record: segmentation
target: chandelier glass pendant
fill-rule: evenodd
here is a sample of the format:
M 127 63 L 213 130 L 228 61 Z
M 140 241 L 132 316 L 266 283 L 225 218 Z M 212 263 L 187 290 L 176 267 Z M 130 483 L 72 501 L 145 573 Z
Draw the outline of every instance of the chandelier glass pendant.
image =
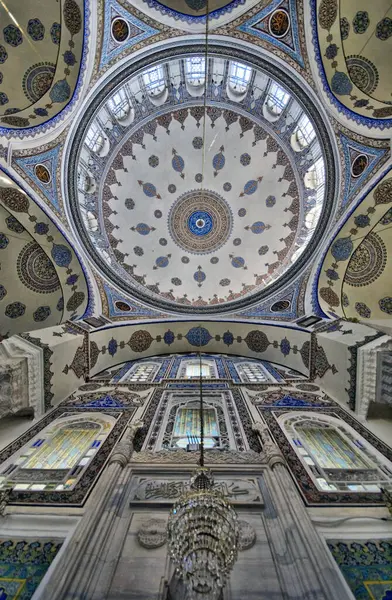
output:
M 199 467 L 193 475 L 190 481 L 189 491 L 181 496 L 172 508 L 168 523 L 168 546 L 170 555 L 177 569 L 177 573 L 187 587 L 187 594 L 184 600 L 219 600 L 222 591 L 237 558 L 239 527 L 236 513 L 222 494 L 214 489 L 214 483 L 211 473 L 204 465 L 204 424 L 201 353 L 199 351 L 200 373 L 200 452 Z

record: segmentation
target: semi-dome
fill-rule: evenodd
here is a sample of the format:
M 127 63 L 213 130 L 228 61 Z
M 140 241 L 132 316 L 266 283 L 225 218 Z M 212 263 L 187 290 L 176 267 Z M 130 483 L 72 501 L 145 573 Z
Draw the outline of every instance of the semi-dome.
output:
M 331 145 L 322 117 L 298 84 L 265 60 L 211 47 L 207 83 L 205 79 L 205 60 L 200 50 L 163 60 L 160 51 L 160 62 L 128 66 L 106 83 L 88 104 L 75 131 L 70 149 L 68 167 L 68 188 L 71 212 L 83 245 L 105 278 L 127 293 L 154 306 L 177 312 L 220 312 L 246 306 L 289 282 L 309 259 L 323 232 L 332 208 L 335 178 Z M 203 103 L 207 95 L 206 123 Z

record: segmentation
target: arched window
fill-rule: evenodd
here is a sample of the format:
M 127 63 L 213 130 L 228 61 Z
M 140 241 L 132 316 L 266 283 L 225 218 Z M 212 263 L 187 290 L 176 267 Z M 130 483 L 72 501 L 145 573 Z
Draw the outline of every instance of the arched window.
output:
M 303 114 L 299 120 L 297 127 L 295 131 L 296 140 L 301 150 L 302 149 L 308 147 L 315 138 L 316 137 L 316 133 L 311 122 L 307 116 L 308 115 Z
M 87 226 L 91 231 L 96 232 L 98 229 L 98 223 L 97 219 L 95 215 L 92 211 L 87 211 L 85 221 Z
M 210 373 L 212 369 L 209 364 L 202 363 L 200 367 L 200 364 L 196 362 L 195 363 L 191 363 L 186 366 L 186 370 L 185 377 L 191 379 L 200 378 L 200 370 L 202 377 L 207 378 L 214 375 Z
M 237 62 L 231 61 L 229 71 L 229 79 L 228 79 L 231 89 L 235 91 L 240 94 L 244 93 L 247 89 L 250 80 L 252 69 L 248 66 L 244 64 Z
M 162 65 L 157 65 L 143 72 L 143 80 L 147 91 L 149 95 L 154 96 L 160 95 L 164 90 L 166 86 L 165 84 L 164 71 Z
M 110 111 L 117 119 L 121 120 L 125 118 L 129 114 L 130 110 L 130 104 L 129 99 L 124 88 L 120 88 L 108 101 L 108 106 Z
M 42 431 L 23 447 L 21 451 L 6 461 L 2 467 L 0 475 L 0 488 L 35 491 L 60 491 L 73 489 L 84 471 L 99 449 L 114 425 L 115 420 L 110 416 L 85 413 L 76 417 L 72 416 L 56 421 Z
M 103 148 L 105 140 L 104 136 L 99 126 L 96 122 L 92 122 L 88 131 L 85 138 L 85 142 L 90 149 L 95 153 L 99 153 Z
M 185 65 L 186 76 L 189 83 L 194 86 L 199 86 L 204 85 L 205 81 L 205 58 L 201 56 L 194 56 L 186 59 Z
M 158 370 L 159 370 L 160 366 L 159 364 L 146 362 L 133 366 L 129 372 L 119 381 L 124 382 L 133 382 L 144 383 L 153 381 Z
M 305 185 L 308 189 L 314 189 L 316 193 L 315 201 L 316 205 L 321 203 L 323 200 L 325 188 L 325 167 L 323 158 L 319 157 L 315 162 L 313 166 L 307 171 L 304 177 L 304 181 Z
M 274 82 L 270 86 L 268 92 L 266 103 L 268 109 L 272 115 L 277 116 L 281 114 L 288 103 L 290 99 L 290 95 L 282 88 Z
M 253 383 L 261 382 L 270 381 L 271 377 L 267 375 L 265 371 L 261 365 L 255 362 L 244 362 L 242 363 L 238 363 L 235 365 L 242 382 L 246 382 Z
M 91 194 L 95 189 L 95 181 L 91 174 L 86 169 L 82 167 L 78 173 L 78 187 L 79 191 L 83 194 Z
M 190 403 L 184 407 L 181 407 L 177 409 L 173 430 L 171 447 L 175 447 L 185 448 L 189 444 L 195 444 L 200 443 L 200 409 L 197 403 Z M 204 437 L 204 448 L 210 448 L 219 447 L 220 443 L 220 438 L 217 414 L 215 408 L 206 406 L 203 411 Z
M 381 487 L 392 484 L 392 464 L 385 459 L 353 429 L 346 424 L 334 417 L 327 415 L 309 415 L 309 413 L 297 413 L 283 417 L 283 426 L 295 451 L 319 489 L 323 491 L 368 492 L 379 492 Z

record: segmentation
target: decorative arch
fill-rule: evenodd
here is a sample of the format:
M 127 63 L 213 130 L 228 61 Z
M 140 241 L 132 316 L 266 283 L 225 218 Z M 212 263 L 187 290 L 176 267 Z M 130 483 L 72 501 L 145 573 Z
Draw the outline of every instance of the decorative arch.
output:
M 10 457 L 1 466 L 0 483 L 1 489 L 10 489 L 16 492 L 41 492 L 48 491 L 60 493 L 73 490 L 113 428 L 116 421 L 114 417 L 101 413 L 82 413 L 69 415 L 65 414 L 48 425 L 36 435 L 15 454 Z
M 303 412 L 298 411 L 284 414 L 278 420 L 295 453 L 316 486 L 320 491 L 332 493 L 342 492 L 347 493 L 357 492 L 364 493 L 380 493 L 380 488 L 392 483 L 392 463 L 389 461 L 346 422 L 330 414 Z

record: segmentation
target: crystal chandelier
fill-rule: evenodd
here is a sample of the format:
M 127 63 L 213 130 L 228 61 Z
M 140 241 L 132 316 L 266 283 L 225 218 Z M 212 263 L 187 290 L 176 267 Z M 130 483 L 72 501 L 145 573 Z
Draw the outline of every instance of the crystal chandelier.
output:
M 201 355 L 199 351 L 200 373 L 200 452 L 199 467 L 192 476 L 189 490 L 173 505 L 168 522 L 168 544 L 169 552 L 179 575 L 187 587 L 187 596 L 183 600 L 218 600 L 236 560 L 239 532 L 239 528 L 236 513 L 222 494 L 214 489 L 214 483 L 211 473 L 204 465 L 204 424 Z

